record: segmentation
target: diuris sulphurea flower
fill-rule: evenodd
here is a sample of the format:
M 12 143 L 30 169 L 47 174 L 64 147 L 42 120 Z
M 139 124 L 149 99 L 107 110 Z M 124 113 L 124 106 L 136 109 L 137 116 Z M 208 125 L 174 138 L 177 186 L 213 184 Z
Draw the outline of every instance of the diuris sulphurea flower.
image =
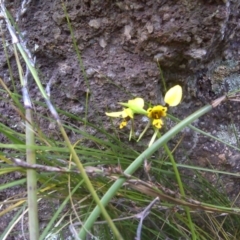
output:
M 129 100 L 128 103 L 124 103 L 120 102 L 119 104 L 120 104 L 125 107 L 122 111 L 118 112 L 106 113 L 107 116 L 114 117 L 118 117 L 123 118 L 123 120 L 120 125 L 120 129 L 121 129 L 126 126 L 129 120 L 133 120 L 134 116 L 134 114 L 138 114 L 147 116 L 150 120 L 149 123 L 144 130 L 140 135 L 138 141 L 140 140 L 149 127 L 151 123 L 155 131 L 153 136 L 149 144 L 149 147 L 155 140 L 155 139 L 163 125 L 163 118 L 166 117 L 168 108 L 169 107 L 177 106 L 180 102 L 182 98 L 182 88 L 180 85 L 176 85 L 168 90 L 164 98 L 165 106 L 159 105 L 148 108 L 147 111 L 144 108 L 144 100 L 141 98 L 136 98 L 132 100 Z M 130 140 L 132 135 L 133 129 L 133 127 L 131 127 L 130 138 Z
M 176 85 L 168 90 L 166 94 L 165 93 L 164 101 L 166 105 L 165 106 L 159 105 L 153 107 L 148 109 L 147 112 L 148 113 L 147 115 L 151 122 L 155 130 L 151 140 L 149 144 L 150 147 L 154 141 L 159 133 L 159 129 L 161 129 L 163 125 L 163 121 L 162 118 L 166 116 L 167 112 L 169 106 L 174 107 L 172 106 L 177 106 L 180 102 L 182 98 L 182 88 L 180 85 Z M 140 136 L 139 139 L 143 136 L 144 132 L 146 131 L 148 127 L 147 127 Z
M 180 85 L 176 85 L 168 90 L 166 94 L 165 93 L 164 101 L 166 105 L 165 106 L 159 105 L 149 108 L 148 107 L 147 114 L 148 117 L 151 121 L 153 126 L 158 129 L 162 128 L 163 124 L 163 122 L 162 118 L 165 117 L 168 109 L 168 106 L 177 106 L 180 102 L 182 98 L 182 89 Z

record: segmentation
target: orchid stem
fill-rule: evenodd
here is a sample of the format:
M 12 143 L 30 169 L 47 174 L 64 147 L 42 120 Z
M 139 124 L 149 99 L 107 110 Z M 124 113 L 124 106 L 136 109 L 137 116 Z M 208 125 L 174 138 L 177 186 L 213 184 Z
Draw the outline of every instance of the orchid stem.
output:
M 159 129 L 155 128 L 155 131 L 149 143 L 148 147 L 150 147 L 152 145 L 159 133 Z
M 150 127 L 151 123 L 149 121 L 148 123 L 143 131 L 140 135 L 137 141 L 138 143 L 140 140 L 148 129 Z

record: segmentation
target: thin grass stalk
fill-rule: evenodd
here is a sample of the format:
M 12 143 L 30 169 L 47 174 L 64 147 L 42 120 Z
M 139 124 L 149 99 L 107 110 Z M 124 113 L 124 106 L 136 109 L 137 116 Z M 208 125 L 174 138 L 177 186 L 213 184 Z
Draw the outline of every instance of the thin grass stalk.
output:
M 39 78 L 33 62 L 31 58 L 30 60 L 28 56 L 26 53 L 25 49 L 20 42 L 18 38 L 14 29 L 10 23 L 8 17 L 9 14 L 6 9 L 3 3 L 1 1 L 1 7 L 10 35 L 11 33 L 12 41 L 14 46 L 16 45 L 33 77 L 42 95 L 43 96 L 50 111 L 56 121 L 71 154 L 72 154 L 74 162 L 75 162 L 78 168 L 81 173 L 82 178 L 84 179 L 85 183 L 93 198 L 97 204 L 102 214 L 108 223 L 116 238 L 117 239 L 122 239 L 122 237 L 115 225 L 113 221 L 111 219 L 105 208 L 102 204 L 94 188 L 93 187 L 89 178 L 85 171 L 85 170 L 72 145 L 64 129 L 59 116 L 57 112 L 51 102 L 49 97 L 51 93 L 47 94 L 43 87 Z
M 8 68 L 9 74 L 12 84 L 14 91 L 14 93 L 18 92 L 16 90 L 16 86 L 15 86 L 13 74 L 9 59 L 9 56 L 7 51 L 6 42 L 2 28 L 2 26 L 0 26 L 1 33 L 2 37 L 4 53 L 5 54 Z
M 160 76 L 163 84 L 164 91 L 167 92 L 166 82 L 165 81 L 161 67 L 159 61 L 157 61 L 157 64 L 160 72 Z
M 79 63 L 83 76 L 84 79 L 87 86 L 86 96 L 85 107 L 85 121 L 84 119 L 85 127 L 86 127 L 88 111 L 88 107 L 89 97 L 90 87 L 89 83 L 84 66 L 82 59 L 81 54 L 77 45 L 76 39 L 74 35 L 74 34 L 69 17 L 64 2 L 62 2 L 62 7 L 67 21 L 68 27 L 70 31 L 71 36 L 73 43 L 74 49 L 77 55 Z
M 176 177 L 178 184 L 181 195 L 185 198 L 186 196 L 181 179 L 176 163 L 174 158 L 170 150 L 167 145 L 168 144 L 164 144 L 163 146 L 170 160 Z M 188 220 L 188 224 L 192 235 L 192 239 L 195 240 L 197 239 L 195 232 L 195 228 L 191 218 L 189 207 L 186 207 L 185 205 L 184 209 L 186 213 Z
M 83 184 L 83 180 L 79 182 L 73 189 L 66 198 L 61 204 L 58 208 L 54 215 L 52 217 L 48 224 L 45 228 L 40 237 L 39 240 L 44 240 L 49 232 L 50 232 L 51 228 L 53 228 L 54 221 L 55 223 L 58 217 L 61 212 L 62 210 L 63 212 L 64 206 L 65 208 L 70 199 L 79 187 Z
M 16 46 L 13 44 L 14 48 L 15 58 L 18 66 L 19 76 L 22 88 L 23 101 L 25 109 L 25 125 L 26 147 L 26 159 L 27 163 L 31 165 L 36 164 L 36 159 L 35 150 L 30 147 L 35 145 L 35 139 L 33 126 L 32 111 L 32 106 L 27 88 L 27 81 L 29 72 L 27 67 L 26 73 L 24 78 L 21 66 L 17 52 Z M 39 238 L 39 225 L 38 214 L 37 191 L 37 180 L 36 171 L 32 169 L 27 169 L 27 182 L 28 204 L 29 209 L 28 213 L 29 219 L 28 217 L 29 231 L 29 239 L 34 240 Z
M 12 217 L 11 221 L 1 234 L 0 237 L 1 240 L 6 240 L 11 238 L 8 238 L 8 236 L 12 231 L 14 227 L 18 222 L 20 219 L 18 218 L 23 218 L 23 216 L 26 212 L 27 210 L 24 211 L 24 210 L 26 207 L 26 203 L 15 213 L 14 214 L 16 215 L 12 216 Z M 15 211 L 17 209 L 16 207 Z
M 27 184 L 28 200 L 28 204 L 29 212 L 28 210 L 29 220 L 29 230 L 30 238 L 31 240 L 38 239 L 39 237 L 39 226 L 38 213 L 37 192 L 37 175 L 35 170 L 31 169 L 27 169 Z M 31 109 L 26 109 L 26 148 L 26 159 L 28 164 L 36 164 L 36 158 L 35 151 L 34 149 L 28 147 L 35 144 L 35 142 L 34 138 L 35 138 L 33 129 L 32 124 L 33 122 Z
M 16 94 L 16 93 L 10 91 L 10 90 L 5 84 L 1 78 L 0 79 L 0 83 L 5 90 L 9 95 L 11 99 L 12 99 L 14 103 L 13 108 L 15 108 L 15 109 L 18 113 L 19 115 L 23 116 L 23 111 L 24 113 L 22 105 L 19 100 L 17 95 Z M 5 129 L 5 126 L 4 127 Z
M 186 118 L 171 129 L 160 138 L 148 148 L 137 157 L 132 163 L 124 172 L 125 175 L 131 175 L 140 167 L 141 167 L 145 159 L 149 157 L 156 151 L 165 144 L 184 128 L 197 119 L 201 116 L 212 110 L 212 105 L 206 105 L 197 111 Z M 105 194 L 101 200 L 102 203 L 105 207 L 109 202 L 113 197 L 114 197 L 116 193 L 121 187 L 126 180 L 127 179 L 123 176 L 122 176 L 113 184 Z M 80 231 L 79 235 L 81 239 L 85 239 L 86 235 L 86 232 L 89 231 L 98 217 L 101 211 L 99 207 L 95 207 L 95 208 L 91 213 L 87 220 L 85 221 L 84 226 Z

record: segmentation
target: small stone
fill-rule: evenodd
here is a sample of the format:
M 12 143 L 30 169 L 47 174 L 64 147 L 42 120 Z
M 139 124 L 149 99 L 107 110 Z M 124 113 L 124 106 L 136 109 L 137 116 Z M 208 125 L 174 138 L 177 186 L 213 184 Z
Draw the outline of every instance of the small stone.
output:
M 221 161 L 223 163 L 227 162 L 226 161 L 226 157 L 224 153 L 220 154 L 219 153 L 218 157 Z
M 92 77 L 96 71 L 94 68 L 88 68 L 86 71 L 87 78 L 88 77 Z
M 105 48 L 107 45 L 107 43 L 103 37 L 100 37 L 99 41 L 99 45 L 103 48 Z
M 90 25 L 88 26 L 95 28 L 95 29 L 99 29 L 100 27 L 100 20 L 98 19 L 93 19 L 91 20 L 90 20 L 88 24 Z
M 53 130 L 56 129 L 56 123 L 55 122 L 51 122 L 48 127 L 49 130 Z
M 141 120 L 143 121 L 141 122 L 145 122 L 143 123 L 148 122 L 149 122 L 149 118 L 145 116 L 143 116 Z
M 150 35 L 153 31 L 153 26 L 151 22 L 147 22 L 146 25 L 147 30 Z
M 180 69 L 185 69 L 186 67 L 186 65 L 184 64 L 182 64 L 180 65 L 179 66 Z
M 126 25 L 124 28 L 124 34 L 127 40 L 130 40 L 131 39 L 131 35 L 132 27 L 131 25 Z
M 154 56 L 154 61 L 158 61 L 156 62 L 164 60 L 164 54 L 163 53 L 159 53 Z
M 192 49 L 188 51 L 187 50 L 186 55 L 187 55 L 193 58 L 194 59 L 202 59 L 207 53 L 208 52 L 204 49 Z
M 52 32 L 54 39 L 58 39 L 60 37 L 61 33 L 61 29 L 57 27 L 53 29 Z
M 171 15 L 167 13 L 166 12 L 163 16 L 163 20 L 166 21 L 170 19 L 171 17 Z

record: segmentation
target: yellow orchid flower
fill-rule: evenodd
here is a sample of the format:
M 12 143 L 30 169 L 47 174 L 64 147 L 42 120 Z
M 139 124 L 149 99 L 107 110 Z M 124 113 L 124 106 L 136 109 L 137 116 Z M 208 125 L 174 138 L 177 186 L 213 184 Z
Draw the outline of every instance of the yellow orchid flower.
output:
M 127 101 L 129 102 L 127 103 L 118 103 L 124 106 L 128 107 L 129 108 L 124 108 L 123 111 L 117 112 L 108 113 L 106 112 L 105 114 L 110 117 L 117 117 L 124 118 L 120 125 L 120 129 L 121 129 L 127 125 L 128 121 L 134 117 L 134 114 L 146 114 L 146 110 L 143 109 L 144 105 L 144 100 L 141 98 L 136 98 L 132 100 Z
M 155 131 L 149 144 L 149 148 L 155 140 L 159 131 L 159 129 L 161 129 L 163 125 L 163 121 L 162 118 L 166 116 L 167 112 L 168 106 L 177 106 L 180 102 L 182 98 L 182 87 L 179 85 L 177 85 L 169 89 L 165 95 L 164 100 L 166 104 L 166 106 L 165 107 L 160 105 L 152 107 L 147 110 L 147 115 L 155 129 Z M 142 137 L 145 131 L 145 129 L 142 135 L 141 133 L 141 137 Z
M 153 136 L 149 144 L 149 146 L 154 142 L 159 132 L 159 129 L 161 129 L 163 125 L 163 121 L 162 118 L 166 116 L 167 112 L 169 106 L 174 107 L 172 106 L 177 106 L 180 102 L 182 98 L 182 88 L 179 84 L 169 89 L 165 95 L 164 100 L 166 104 L 165 106 L 159 105 L 148 108 L 147 111 L 144 108 L 144 100 L 141 98 L 137 98 L 130 100 L 126 103 L 119 102 L 121 103 L 118 103 L 125 107 L 123 111 L 107 113 L 106 111 L 106 115 L 110 117 L 118 117 L 123 118 L 123 120 L 120 125 L 120 129 L 121 129 L 127 125 L 128 121 L 134 118 L 134 114 L 139 114 L 147 116 L 150 120 L 148 124 L 140 135 L 138 141 L 140 140 L 151 124 L 154 126 L 155 131 Z M 133 123 L 132 125 L 129 139 L 131 139 L 131 137 L 133 133 Z
M 167 108 L 168 107 L 164 107 L 160 105 L 158 105 L 151 108 L 150 107 L 147 111 L 147 114 L 148 118 L 152 120 L 152 125 L 157 128 L 159 129 L 163 126 L 163 122 L 161 118 L 166 116 Z
M 160 105 L 158 105 L 148 109 L 147 111 L 147 115 L 150 120 L 151 118 L 152 124 L 152 125 L 158 129 L 162 128 L 163 124 L 162 117 L 165 117 L 167 112 L 167 106 L 177 106 L 180 102 L 182 98 L 182 88 L 180 85 L 176 85 L 168 90 L 164 98 L 166 105 L 165 107 Z

